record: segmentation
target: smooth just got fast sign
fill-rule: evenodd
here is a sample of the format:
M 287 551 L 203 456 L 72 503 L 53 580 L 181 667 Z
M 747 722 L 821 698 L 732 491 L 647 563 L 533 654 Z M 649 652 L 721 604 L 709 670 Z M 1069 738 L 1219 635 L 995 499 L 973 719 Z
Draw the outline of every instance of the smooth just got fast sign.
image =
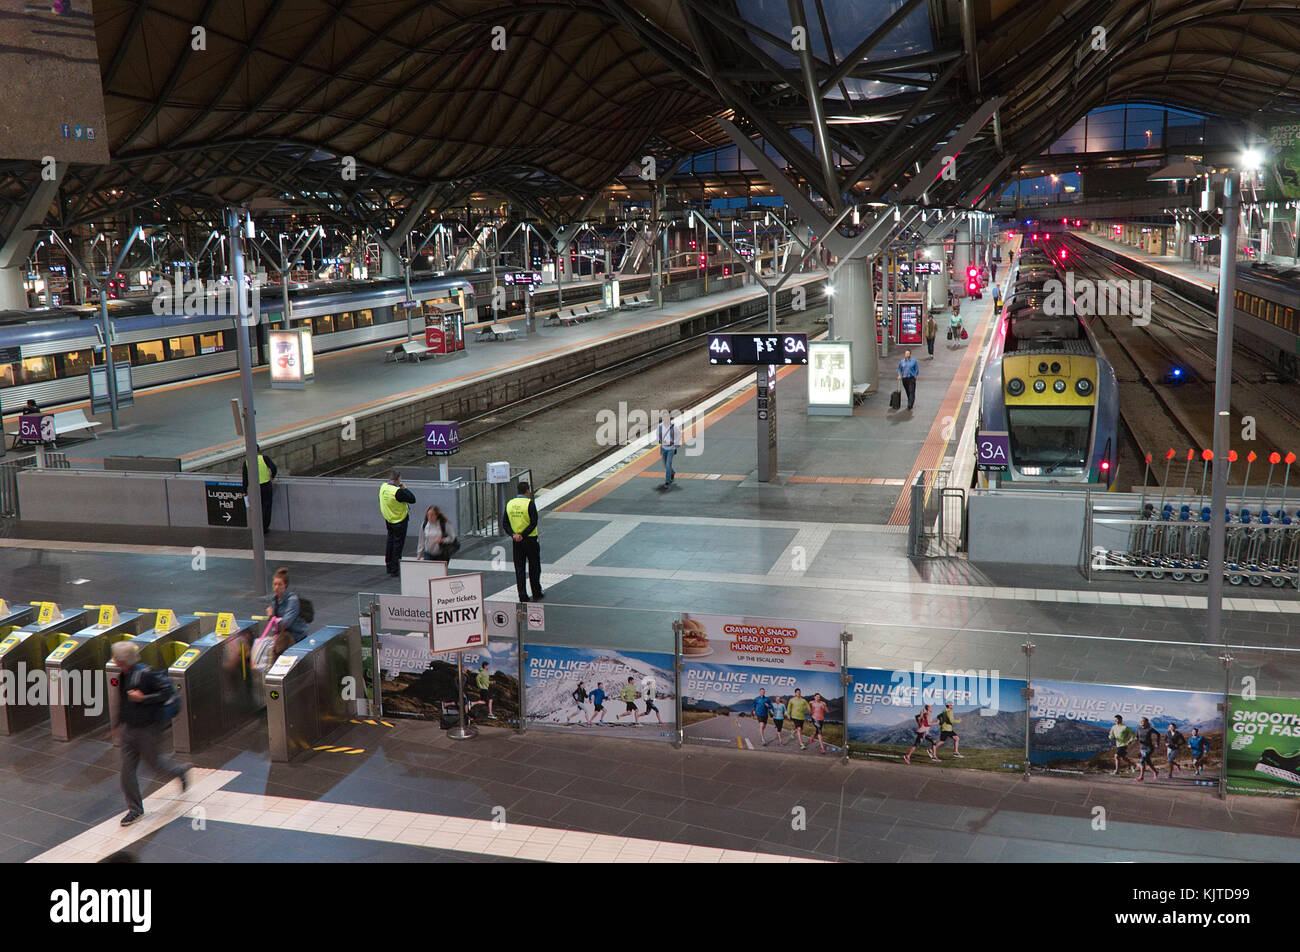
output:
M 474 573 L 429 579 L 429 602 L 432 621 L 431 636 L 431 651 L 438 653 L 482 647 L 486 643 L 481 573 Z

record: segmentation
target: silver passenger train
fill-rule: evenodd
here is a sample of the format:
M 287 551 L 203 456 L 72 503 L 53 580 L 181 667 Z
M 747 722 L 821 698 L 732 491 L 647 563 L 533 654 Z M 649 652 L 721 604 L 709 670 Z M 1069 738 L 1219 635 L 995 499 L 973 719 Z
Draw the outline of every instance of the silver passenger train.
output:
M 1094 483 L 1112 489 L 1115 481 L 1119 443 L 1119 397 L 1115 374 L 1088 324 L 1075 315 L 1052 315 L 1045 312 L 1048 282 L 1061 278 L 1049 256 L 1032 244 L 1020 256 L 1012 292 L 997 318 L 998 324 L 983 376 L 979 434 L 1006 434 L 1010 458 L 989 464 L 988 481 L 992 487 L 1003 483 Z

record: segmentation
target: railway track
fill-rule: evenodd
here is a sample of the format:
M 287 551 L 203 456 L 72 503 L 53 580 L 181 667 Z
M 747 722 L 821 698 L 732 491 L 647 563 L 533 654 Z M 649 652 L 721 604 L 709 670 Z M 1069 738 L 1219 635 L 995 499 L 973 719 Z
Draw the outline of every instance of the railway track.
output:
M 1167 288 L 1153 283 L 1151 322 L 1143 327 L 1121 317 L 1095 317 L 1090 320 L 1095 333 L 1115 346 L 1112 359 L 1121 381 L 1121 416 L 1138 448 L 1160 459 L 1169 447 L 1206 448 L 1213 444 L 1215 346 L 1217 339 L 1217 316 Z M 1286 452 L 1300 434 L 1300 416 L 1291 408 L 1300 401 L 1295 386 L 1277 383 L 1261 358 L 1240 347 L 1234 350 L 1232 414 L 1236 423 L 1247 415 L 1256 418 L 1256 438 L 1253 447 L 1261 457 L 1273 448 Z M 1092 274 L 1124 280 L 1141 279 L 1134 271 L 1098 253 L 1085 243 L 1074 239 L 1066 244 L 1077 259 L 1086 262 Z M 1183 368 L 1185 381 L 1173 387 L 1165 383 L 1166 372 L 1174 367 Z M 1162 409 L 1167 425 L 1151 420 L 1146 411 L 1153 403 Z M 1266 467 L 1257 467 L 1253 475 L 1263 478 Z M 1282 397 L 1275 390 L 1280 386 L 1288 391 Z
M 530 420 L 540 427 L 542 417 L 557 411 L 567 411 L 581 403 L 594 400 L 606 405 L 617 402 L 618 395 L 608 393 L 613 386 L 648 373 L 677 381 L 690 373 L 685 395 L 668 403 L 683 408 L 708 399 L 754 373 L 752 368 L 718 368 L 713 376 L 692 372 L 693 364 L 681 359 L 687 357 L 702 361 L 708 335 L 723 330 L 736 331 L 766 323 L 766 315 L 752 317 L 666 345 L 517 401 L 504 404 L 460 421 L 460 447 L 478 455 L 478 445 L 502 443 L 507 432 Z M 371 458 L 319 471 L 314 475 L 367 477 L 381 475 L 396 466 L 427 465 L 422 436 L 388 445 Z M 582 470 L 609 453 L 608 446 L 575 458 L 582 434 L 580 430 L 556 455 L 564 459 L 558 471 L 533 477 L 539 486 L 559 481 Z M 783 330 L 815 334 L 821 329 L 816 319 L 823 312 L 818 308 L 801 312 L 779 311 Z

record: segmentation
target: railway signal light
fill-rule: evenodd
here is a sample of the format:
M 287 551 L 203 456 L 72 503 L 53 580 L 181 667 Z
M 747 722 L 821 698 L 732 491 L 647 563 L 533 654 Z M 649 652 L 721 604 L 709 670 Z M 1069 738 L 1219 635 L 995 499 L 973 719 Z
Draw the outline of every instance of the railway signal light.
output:
M 1275 465 L 1282 461 L 1281 455 L 1275 451 L 1270 454 L 1269 459 L 1270 464 Z
M 1288 452 L 1284 458 L 1284 462 L 1289 466 L 1295 462 L 1297 458 L 1296 454 L 1292 452 Z

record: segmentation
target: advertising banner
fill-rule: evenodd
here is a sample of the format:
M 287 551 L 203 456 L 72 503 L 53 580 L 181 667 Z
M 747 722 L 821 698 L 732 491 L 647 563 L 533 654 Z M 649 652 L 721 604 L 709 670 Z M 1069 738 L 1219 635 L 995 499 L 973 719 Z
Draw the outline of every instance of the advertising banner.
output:
M 851 411 L 853 401 L 851 359 L 851 346 L 848 341 L 840 342 L 810 342 L 809 347 L 810 363 L 808 373 L 808 405 L 811 413 L 815 407 L 831 407 Z
M 745 616 L 685 615 L 682 638 L 684 738 L 693 743 L 734 746 L 745 750 L 840 752 L 844 741 L 844 694 L 840 678 L 841 626 L 837 623 L 795 621 Z
M 1300 123 L 1271 126 L 1269 133 L 1268 162 L 1265 169 L 1265 201 L 1287 201 L 1300 198 Z
M 910 670 L 852 668 L 847 710 L 847 733 L 850 752 L 886 759 L 901 759 L 914 744 L 913 761 L 930 762 L 930 742 L 917 743 L 917 715 L 929 704 L 931 728 L 927 734 L 943 764 L 970 768 L 1023 770 L 1025 730 L 1024 680 L 1000 678 L 997 672 L 970 671 L 924 672 L 919 665 Z M 940 715 L 951 702 L 954 738 L 942 737 Z
M 673 659 L 672 653 L 526 644 L 527 662 L 525 677 L 526 714 L 528 726 L 564 730 L 587 729 L 600 735 L 671 741 L 676 728 Z
M 1233 695 L 1228 736 L 1227 765 L 1227 790 L 1234 793 L 1300 796 L 1300 699 L 1289 698 L 1259 697 L 1249 700 Z
M 456 654 L 432 654 L 427 635 L 385 634 L 379 637 L 379 661 L 383 716 L 438 719 L 443 703 L 454 703 L 457 690 Z M 471 650 L 464 653 L 466 691 L 469 716 L 480 725 L 509 726 L 517 723 L 519 714 L 518 656 L 517 643 L 512 641 L 489 641 L 486 650 Z M 488 663 L 486 692 L 481 685 L 484 661 Z
M 1030 704 L 1030 763 L 1040 768 L 1078 774 L 1109 775 L 1116 771 L 1116 748 L 1120 748 L 1119 768 L 1123 777 L 1134 774 L 1140 757 L 1137 735 L 1142 730 L 1141 719 L 1146 717 L 1163 737 L 1173 723 L 1184 738 L 1191 739 L 1195 732 L 1208 742 L 1208 753 L 1199 776 L 1191 766 L 1192 756 L 1186 747 L 1176 755 L 1177 776 L 1210 782 L 1217 778 L 1223 750 L 1223 722 L 1218 707 L 1223 695 L 1213 693 L 1035 680 L 1032 685 L 1035 694 Z M 1165 777 L 1169 771 L 1164 740 L 1151 759 Z M 1123 743 L 1111 739 L 1116 716 L 1133 732 Z

